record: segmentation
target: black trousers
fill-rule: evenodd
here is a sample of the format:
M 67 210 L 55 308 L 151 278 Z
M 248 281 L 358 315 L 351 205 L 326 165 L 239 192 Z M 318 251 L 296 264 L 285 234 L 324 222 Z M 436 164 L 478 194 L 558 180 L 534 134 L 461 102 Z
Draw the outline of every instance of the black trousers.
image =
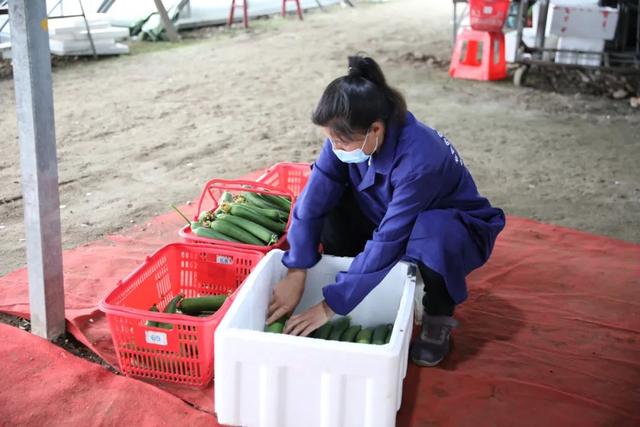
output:
M 376 226 L 364 214 L 359 207 L 351 189 L 347 188 L 336 208 L 329 213 L 325 220 L 321 236 L 321 241 L 324 247 L 324 253 L 337 256 L 354 257 L 362 252 L 367 241 L 371 239 Z M 453 316 L 455 304 L 448 292 L 444 281 L 441 275 L 419 262 L 418 267 L 423 278 L 425 286 L 425 295 L 422 302 L 426 313 L 433 316 Z

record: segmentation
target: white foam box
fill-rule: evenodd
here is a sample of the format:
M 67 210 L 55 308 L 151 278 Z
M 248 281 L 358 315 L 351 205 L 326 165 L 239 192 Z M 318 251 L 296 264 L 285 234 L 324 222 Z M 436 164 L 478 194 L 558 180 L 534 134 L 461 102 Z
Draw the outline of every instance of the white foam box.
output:
M 84 19 L 81 17 L 64 17 L 66 18 L 52 19 L 48 19 L 48 29 L 50 36 L 53 36 L 63 34 L 73 33 L 86 30 L 86 25 Z M 91 30 L 92 31 L 109 28 L 110 24 L 106 14 L 95 14 L 91 16 L 87 16 L 87 21 Z
M 414 295 L 416 286 L 415 265 L 399 262 L 385 278 L 350 314 L 352 323 L 370 327 L 385 323 L 394 323 L 389 344 L 373 345 L 341 342 L 263 332 L 267 308 L 274 286 L 287 272 L 281 261 L 283 251 L 273 250 L 266 255 L 247 278 L 230 308 L 215 332 L 214 380 L 215 410 L 219 422 L 226 425 L 240 425 L 250 427 L 359 427 L 393 426 L 401 403 L 403 380 L 406 374 L 409 343 L 412 331 Z M 347 270 L 353 258 L 340 258 L 325 255 L 317 265 L 309 270 L 304 294 L 296 312 L 300 312 L 322 300 L 322 287 L 335 281 L 336 272 Z
M 563 7 L 569 6 L 574 7 L 598 7 L 598 0 L 550 0 L 547 18 L 546 23 L 546 29 L 545 35 L 548 36 L 550 35 L 550 31 L 552 20 L 551 14 L 553 5 L 560 5 Z M 537 32 L 537 26 L 539 18 L 540 4 L 541 3 L 537 2 L 531 7 L 532 13 L 532 26 L 534 34 Z
M 558 3 L 550 4 L 546 30 L 551 34 L 561 37 L 569 37 L 604 40 L 610 40 L 614 38 L 619 14 L 618 9 L 609 7 L 600 7 L 596 5 L 566 5 L 559 2 Z
M 51 37 L 50 41 L 50 51 L 73 51 L 91 49 L 91 42 L 88 40 L 60 40 L 52 38 Z M 114 39 L 100 39 L 98 40 L 94 40 L 94 45 L 97 50 L 104 47 L 108 47 L 112 46 L 116 43 Z
M 555 62 L 565 64 L 575 64 L 587 66 L 600 66 L 603 57 L 599 54 L 604 51 L 605 40 L 591 39 L 568 37 L 558 37 L 558 50 L 574 50 L 588 52 L 594 52 L 594 54 L 585 53 L 559 52 L 556 53 Z
M 4 43 L 0 43 L 0 58 L 7 59 L 11 59 L 11 43 L 9 42 L 2 42 Z
M 112 27 L 106 27 L 108 28 L 91 29 L 91 36 L 94 41 L 106 39 L 119 40 L 127 39 L 130 37 L 128 28 Z M 84 41 L 89 41 L 88 32 L 84 29 L 78 29 L 74 32 L 57 34 L 50 37 L 53 39 L 63 41 L 69 41 L 73 40 Z
M 79 56 L 92 55 L 93 51 L 89 41 L 62 41 L 51 39 L 49 40 L 51 53 L 61 56 L 69 55 L 74 56 Z M 97 55 L 110 55 L 129 54 L 129 48 L 126 44 L 116 43 L 106 40 L 101 40 L 94 43 Z M 71 45 L 68 43 L 74 43 Z
M 515 60 L 517 47 L 516 43 L 517 35 L 517 31 L 505 32 L 505 60 L 512 64 Z M 536 33 L 533 28 L 523 28 L 522 39 L 526 46 L 533 48 L 535 45 Z M 545 38 L 544 46 L 548 49 L 554 49 L 557 47 L 558 39 L 556 36 L 550 35 Z M 543 60 L 551 60 L 553 56 L 553 52 L 543 52 Z M 530 58 L 531 56 L 528 52 L 523 55 L 524 58 Z

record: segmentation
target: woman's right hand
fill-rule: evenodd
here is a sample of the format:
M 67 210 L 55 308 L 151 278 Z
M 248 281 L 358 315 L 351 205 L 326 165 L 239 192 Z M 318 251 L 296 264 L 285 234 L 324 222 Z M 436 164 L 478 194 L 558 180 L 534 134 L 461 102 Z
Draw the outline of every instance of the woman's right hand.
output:
M 267 319 L 266 323 L 269 325 L 285 315 L 293 312 L 299 303 L 304 291 L 306 276 L 306 270 L 298 269 L 289 269 L 287 275 L 274 287 L 271 302 L 268 308 Z

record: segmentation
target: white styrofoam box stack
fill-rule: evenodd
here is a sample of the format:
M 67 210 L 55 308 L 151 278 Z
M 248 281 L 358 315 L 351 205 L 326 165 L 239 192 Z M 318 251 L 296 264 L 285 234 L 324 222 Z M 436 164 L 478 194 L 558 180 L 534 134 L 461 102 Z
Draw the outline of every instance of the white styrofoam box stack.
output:
M 414 266 L 403 262 L 397 264 L 380 284 L 350 314 L 352 323 L 370 327 L 385 323 L 394 323 L 390 342 L 382 346 L 332 341 L 263 332 L 267 309 L 274 285 L 287 273 L 281 262 L 283 251 L 273 250 L 266 255 L 247 278 L 229 310 L 215 332 L 215 411 L 221 424 L 254 427 L 321 427 L 393 426 L 401 403 L 402 385 L 406 373 L 409 343 L 412 330 L 414 296 L 416 285 Z M 334 282 L 336 273 L 347 270 L 353 258 L 323 256 L 322 260 L 308 272 L 304 294 L 296 314 L 322 301 L 322 287 Z
M 93 53 L 90 42 L 86 41 L 74 41 L 76 40 L 67 41 L 50 39 L 50 47 L 51 53 L 62 56 L 67 55 L 92 55 Z M 94 46 L 98 55 L 110 55 L 125 54 L 129 53 L 129 49 L 127 45 L 115 42 L 114 40 L 106 40 L 94 40 Z
M 505 33 L 505 60 L 508 62 L 514 62 L 516 54 L 517 46 L 516 42 L 517 36 L 517 32 L 516 30 Z M 536 31 L 532 28 L 523 28 L 522 39 L 526 46 L 531 47 L 535 46 Z M 558 42 L 558 38 L 552 35 L 545 37 L 544 47 L 548 49 L 555 49 Z M 543 52 L 543 60 L 553 60 L 553 52 Z M 524 58 L 529 58 L 532 56 L 528 53 L 524 54 Z
M 62 34 L 68 34 L 86 30 L 85 22 L 83 17 L 66 17 L 64 18 L 48 19 L 48 30 L 50 36 L 58 36 Z M 101 14 L 95 14 L 93 15 L 87 15 L 87 21 L 91 30 L 95 30 L 109 28 L 110 26 L 109 20 Z
M 558 52 L 554 58 L 557 63 L 597 66 L 601 63 L 603 49 L 605 40 L 611 40 L 615 35 L 619 12 L 616 8 L 598 6 L 598 0 L 551 0 L 547 18 L 545 32 L 546 38 L 557 37 L 557 49 L 589 51 L 595 54 L 581 54 L 566 52 Z M 539 11 L 538 2 L 533 8 L 533 33 L 536 33 Z M 549 47 L 546 42 L 544 47 Z
M 600 66 L 602 58 L 600 54 L 604 48 L 605 40 L 601 39 L 592 39 L 568 37 L 560 37 L 558 43 L 558 49 L 563 50 L 573 50 L 589 52 L 595 52 L 592 54 L 585 53 L 559 52 L 556 55 L 555 62 L 565 64 L 575 64 L 587 66 Z
M 96 28 L 92 25 L 90 25 L 91 35 L 94 41 L 97 42 L 104 40 L 108 40 L 112 41 L 119 40 L 123 40 L 129 38 L 129 31 L 127 28 L 117 27 Z M 67 31 L 58 31 L 53 34 L 50 33 L 50 38 L 60 41 L 88 41 L 88 33 L 85 26 L 83 25 L 82 29 L 74 28 L 63 28 Z
M 509 63 L 513 63 L 515 61 L 517 48 L 516 40 L 517 38 L 517 31 L 510 31 L 505 33 L 505 61 Z M 530 46 L 525 37 L 524 30 L 523 28 L 522 41 L 528 46 Z
M 9 42 L 2 42 L 4 43 L 0 43 L 0 58 L 5 59 L 11 59 L 11 43 Z
M 548 22 L 549 33 L 562 37 L 568 37 L 592 39 L 607 40 L 611 40 L 615 35 L 619 13 L 618 9 L 609 7 L 600 7 L 596 5 L 586 5 L 576 6 L 566 5 L 560 2 L 557 4 L 551 4 L 549 9 Z
M 551 27 L 552 17 L 550 16 L 555 5 L 561 5 L 561 7 L 597 7 L 599 0 L 550 0 L 545 31 L 545 35 L 549 37 Z M 531 8 L 532 12 L 532 27 L 535 35 L 537 31 L 537 27 L 539 16 L 540 6 L 540 2 L 536 2 Z
M 66 18 L 49 20 L 50 49 L 52 53 L 59 55 L 92 55 L 93 53 L 89 36 L 83 17 Z M 129 32 L 127 28 L 120 28 L 111 26 L 108 19 L 102 14 L 96 14 L 87 17 L 92 40 L 98 55 L 104 55 L 125 54 L 129 52 L 128 46 L 117 41 L 129 38 Z

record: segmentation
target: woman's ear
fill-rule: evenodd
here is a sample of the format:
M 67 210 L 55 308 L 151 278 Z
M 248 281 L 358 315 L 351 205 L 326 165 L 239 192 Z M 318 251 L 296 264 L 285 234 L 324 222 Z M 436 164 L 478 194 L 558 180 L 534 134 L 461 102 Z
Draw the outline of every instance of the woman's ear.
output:
M 375 121 L 371 126 L 370 128 L 372 133 L 377 137 L 381 139 L 381 138 L 384 134 L 385 128 L 384 122 L 380 121 Z

